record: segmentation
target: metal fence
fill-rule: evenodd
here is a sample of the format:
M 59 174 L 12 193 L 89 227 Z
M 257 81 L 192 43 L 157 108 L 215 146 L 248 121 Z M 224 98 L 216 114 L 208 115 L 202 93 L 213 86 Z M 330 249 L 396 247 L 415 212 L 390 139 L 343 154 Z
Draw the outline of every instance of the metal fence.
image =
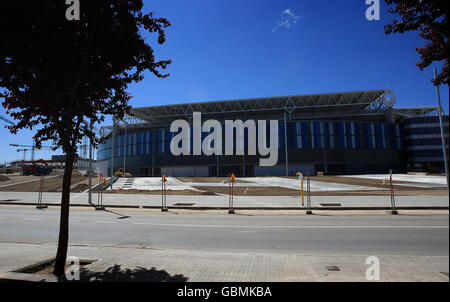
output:
M 448 190 L 445 184 L 445 177 L 424 175 L 393 174 L 390 173 L 382 175 L 340 176 L 317 176 L 311 177 L 311 188 L 309 192 L 312 202 L 312 207 L 317 208 L 381 208 L 390 209 L 394 212 L 399 208 L 448 208 L 449 204 Z
M 308 174 L 288 177 L 275 176 L 259 177 L 188 177 L 174 177 L 168 176 L 125 179 L 119 179 L 104 193 L 117 193 L 104 196 L 106 207 L 112 201 L 122 204 L 127 203 L 135 206 L 153 208 L 160 208 L 165 211 L 172 208 L 187 208 L 228 209 L 231 214 L 237 209 L 300 209 L 310 212 L 320 209 L 387 209 L 395 213 L 397 209 L 431 208 L 448 208 L 449 204 L 448 190 L 445 183 L 445 176 L 416 175 L 398 174 L 339 176 L 306 175 Z M 132 198 L 123 194 L 133 194 Z

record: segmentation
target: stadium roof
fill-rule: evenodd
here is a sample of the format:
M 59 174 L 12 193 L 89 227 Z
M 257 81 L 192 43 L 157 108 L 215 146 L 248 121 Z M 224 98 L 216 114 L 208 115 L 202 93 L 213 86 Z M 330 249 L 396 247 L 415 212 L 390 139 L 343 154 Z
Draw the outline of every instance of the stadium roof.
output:
M 391 107 L 395 104 L 395 98 L 391 90 L 384 90 L 373 90 L 350 92 L 333 93 L 302 95 L 283 96 L 259 98 L 255 98 L 204 102 L 133 108 L 130 113 L 130 115 L 148 122 L 153 123 L 164 122 L 168 117 L 171 121 L 174 118 L 185 118 L 191 115 L 192 112 L 200 112 L 204 115 L 220 115 L 221 117 L 228 115 L 232 116 L 253 114 L 262 115 L 266 115 L 270 112 L 276 114 L 286 112 L 291 114 L 311 112 L 318 110 L 322 112 L 327 111 L 335 111 L 341 109 L 345 111 L 351 110 L 354 111 L 379 112 Z
M 185 119 L 190 120 L 193 112 L 202 112 L 202 119 L 214 118 L 219 119 L 236 119 L 240 118 L 247 119 L 251 116 L 252 118 L 279 119 L 286 113 L 288 118 L 297 120 L 318 119 L 352 119 L 357 118 L 361 120 L 386 120 L 386 112 L 394 107 L 396 100 L 391 89 L 379 89 L 360 91 L 314 94 L 228 100 L 178 104 L 157 106 L 132 108 L 129 115 L 116 124 L 120 127 L 149 127 L 166 126 L 176 119 Z M 416 107 L 412 108 L 394 109 L 395 117 L 402 118 L 430 115 L 437 111 L 437 107 Z M 111 129 L 112 125 L 101 128 Z
M 415 117 L 432 116 L 437 116 L 438 114 L 438 107 L 436 106 L 424 106 L 422 107 L 411 107 L 395 108 L 395 112 L 397 116 L 398 115 L 409 118 Z

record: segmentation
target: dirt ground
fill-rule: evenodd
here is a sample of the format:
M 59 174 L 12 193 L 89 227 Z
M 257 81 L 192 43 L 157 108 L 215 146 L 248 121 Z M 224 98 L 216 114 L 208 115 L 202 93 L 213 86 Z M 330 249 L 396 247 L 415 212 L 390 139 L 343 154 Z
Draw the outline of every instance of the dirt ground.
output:
M 300 196 L 301 192 L 300 190 L 278 187 L 234 187 L 234 195 L 239 196 Z M 390 196 L 390 191 L 386 190 L 380 191 L 374 190 L 372 191 L 333 191 L 311 192 L 311 196 L 386 196 Z M 395 195 L 402 196 L 427 195 L 434 195 L 443 196 L 448 195 L 448 191 L 445 189 L 427 189 L 405 190 L 400 190 L 394 189 Z M 195 186 L 196 189 L 211 193 L 230 194 L 230 189 L 227 187 L 217 187 Z M 306 189 L 304 193 L 306 197 Z
M 301 191 L 292 189 L 279 187 L 234 187 L 233 191 L 234 195 L 239 196 L 299 196 Z M 222 187 L 216 186 L 195 186 L 195 188 L 203 191 L 211 193 L 230 194 L 230 188 L 221 186 Z
M 8 177 L 11 179 L 7 183 L 12 185 L 0 187 L 0 191 L 19 192 L 38 192 L 40 188 L 40 177 L 32 176 L 27 176 L 16 175 Z M 44 178 L 43 192 L 62 192 L 63 171 L 57 171 L 51 173 L 48 177 Z M 81 192 L 85 191 L 88 187 L 88 177 L 81 174 L 77 171 L 72 172 L 71 192 Z M 97 177 L 94 177 L 92 182 L 94 185 L 98 183 Z M 55 176 L 57 177 L 50 177 Z
M 367 179 L 356 177 L 327 176 L 313 176 L 309 178 L 313 181 L 328 182 L 334 183 L 354 185 L 365 186 L 380 188 L 389 188 L 389 182 L 387 181 L 371 179 Z M 395 181 L 394 179 L 393 184 L 394 189 L 401 191 L 422 190 L 422 188 L 415 187 L 415 185 L 420 183 L 404 181 Z M 405 186 L 405 185 L 399 186 L 395 184 L 409 184 L 412 186 Z
M 390 194 L 389 189 L 389 184 L 379 180 L 366 179 L 354 177 L 326 176 L 315 176 L 310 179 L 316 181 L 350 185 L 369 186 L 374 187 L 374 190 L 368 191 L 333 191 L 311 192 L 311 196 L 386 196 Z M 14 175 L 3 176 L 9 179 L 1 180 L 3 175 L 0 175 L 0 191 L 33 192 L 38 192 L 40 184 L 40 177 L 32 176 L 23 176 L 18 174 Z M 237 196 L 298 196 L 302 193 L 298 190 L 280 187 L 252 187 L 234 187 L 234 194 Z M 435 195 L 444 196 L 449 194 L 446 188 L 439 189 L 433 188 L 428 189 L 411 186 L 399 186 L 394 184 L 394 191 L 396 195 L 403 196 L 426 195 Z M 217 195 L 222 194 L 229 195 L 230 191 L 228 186 L 196 186 L 194 187 L 202 192 L 191 190 L 168 190 L 166 195 Z M 57 177 L 45 178 L 44 185 L 44 192 L 61 192 L 62 186 L 63 171 L 54 171 L 49 175 Z M 88 177 L 80 174 L 77 170 L 72 173 L 72 179 L 71 192 L 82 192 L 88 189 Z M 177 177 L 177 179 L 183 182 L 216 183 L 223 183 L 228 178 L 220 177 Z M 103 192 L 109 194 L 138 194 L 161 195 L 161 190 L 108 190 Z M 395 183 L 409 184 L 413 185 L 416 183 L 410 182 L 402 182 L 398 181 Z M 94 177 L 92 182 L 95 186 L 98 182 L 98 178 Z M 236 179 L 236 183 L 248 183 L 248 182 Z M 288 178 L 294 179 L 297 177 L 289 177 Z
M 358 178 L 334 176 L 314 176 L 310 180 L 325 182 L 351 185 L 368 186 L 374 187 L 374 190 L 354 191 L 331 191 L 311 192 L 311 196 L 390 196 L 389 183 L 383 184 L 383 180 L 375 180 Z M 281 187 L 275 187 L 265 186 L 257 187 L 243 187 L 239 186 L 234 188 L 234 195 L 239 196 L 300 196 L 301 192 L 299 190 Z M 193 186 L 202 192 L 190 190 L 168 190 L 166 195 L 207 195 L 230 194 L 230 188 L 227 186 Z M 429 195 L 434 195 L 443 196 L 448 195 L 448 190 L 444 189 L 433 189 L 421 188 L 410 186 L 394 186 L 395 195 L 400 196 Z M 177 177 L 177 179 L 183 182 L 214 183 L 222 183 L 227 178 L 213 177 Z M 161 190 L 136 190 L 108 190 L 103 192 L 110 194 L 138 194 L 161 195 Z M 237 182 L 244 183 L 249 183 L 238 179 Z M 409 182 L 400 182 L 404 184 Z M 306 195 L 306 189 L 304 194 Z
M 10 180 L 10 178 L 6 177 L 8 176 L 0 175 L 0 182 Z

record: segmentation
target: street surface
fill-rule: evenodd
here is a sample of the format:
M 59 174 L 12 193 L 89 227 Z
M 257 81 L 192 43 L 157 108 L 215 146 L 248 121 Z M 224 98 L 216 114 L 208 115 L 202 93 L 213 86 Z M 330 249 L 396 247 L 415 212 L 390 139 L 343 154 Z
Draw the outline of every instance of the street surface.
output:
M 155 267 L 186 276 L 189 281 L 348 281 L 365 281 L 365 259 L 371 255 L 380 257 L 384 273 L 382 281 L 449 281 L 444 273 L 448 273 L 449 237 L 449 215 L 435 215 L 319 216 L 265 215 L 261 216 L 196 213 L 164 213 L 146 210 L 120 210 L 97 211 L 86 208 L 71 208 L 70 221 L 70 253 L 89 259 L 101 259 L 88 267 L 95 271 L 106 271 L 118 263 L 130 269 L 136 266 Z M 40 210 L 30 207 L 0 206 L 0 272 L 10 271 L 53 256 L 56 250 L 59 221 L 59 208 Z M 338 265 L 342 272 L 329 274 L 325 269 L 326 265 Z M 220 272 L 226 268 L 230 270 L 229 275 L 223 276 Z M 273 280 L 275 270 L 278 278 Z
M 197 215 L 189 215 L 133 212 L 115 209 L 108 212 L 72 209 L 70 216 L 70 242 L 74 244 L 92 244 L 181 248 L 200 250 L 258 251 L 292 253 L 360 254 L 427 255 L 435 255 L 448 256 L 449 236 L 449 223 L 448 216 L 350 216 L 238 216 L 201 214 Z M 43 243 L 56 243 L 59 225 L 59 209 L 38 210 L 33 208 L 0 208 L 0 241 Z

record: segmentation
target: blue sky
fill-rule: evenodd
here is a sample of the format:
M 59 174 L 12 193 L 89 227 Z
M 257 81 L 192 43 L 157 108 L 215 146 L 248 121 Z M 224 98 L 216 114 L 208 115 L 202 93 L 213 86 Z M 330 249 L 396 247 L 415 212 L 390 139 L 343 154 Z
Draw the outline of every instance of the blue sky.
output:
M 133 96 L 131 106 L 147 106 L 202 101 L 346 91 L 387 88 L 392 89 L 396 97 L 398 107 L 436 105 L 436 90 L 430 81 L 433 76 L 432 67 L 422 71 L 415 66 L 420 57 L 414 48 L 423 46 L 425 42 L 417 32 L 385 36 L 383 27 L 394 17 L 387 12 L 387 6 L 381 1 L 381 21 L 368 21 L 365 17 L 366 5 L 364 0 L 295 1 L 255 0 L 182 0 L 145 0 L 144 11 L 156 11 L 156 16 L 166 17 L 172 24 L 166 31 L 167 42 L 161 46 L 156 44 L 156 35 L 145 34 L 147 40 L 154 48 L 158 59 L 172 58 L 172 63 L 167 70 L 172 74 L 167 79 L 159 79 L 147 72 L 143 81 L 130 87 L 129 91 Z M 31 144 L 31 131 L 23 131 L 16 135 L 12 135 L 2 127 L 6 124 L 0 120 L 0 139 L 5 143 L 0 151 L 0 162 L 23 158 L 23 153 L 18 153 L 8 143 Z M 440 86 L 442 105 L 448 115 L 449 99 L 448 86 Z M 36 157 L 49 158 L 50 152 L 37 150 Z M 0 113 L 5 115 L 2 107 Z

